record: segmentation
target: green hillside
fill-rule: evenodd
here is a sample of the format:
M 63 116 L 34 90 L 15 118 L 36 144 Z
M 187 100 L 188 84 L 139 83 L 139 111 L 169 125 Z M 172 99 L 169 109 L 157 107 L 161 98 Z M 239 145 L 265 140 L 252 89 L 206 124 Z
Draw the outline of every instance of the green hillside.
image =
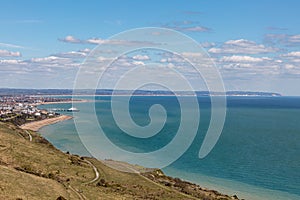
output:
M 110 168 L 94 158 L 85 158 L 64 153 L 53 147 L 50 143 L 35 132 L 27 132 L 9 124 L 0 123 L 0 199 L 31 199 L 97 199 L 199 199 L 234 199 L 234 197 L 219 194 L 218 192 L 204 189 L 197 185 L 180 180 L 165 176 L 160 170 L 153 170 L 150 172 L 143 172 L 143 168 L 127 164 L 126 167 L 132 167 L 132 169 L 142 171 L 138 174 L 128 173 L 121 172 Z M 120 162 L 113 163 L 122 166 Z M 32 137 L 32 141 L 30 141 L 29 133 Z M 99 172 L 99 177 L 95 176 Z

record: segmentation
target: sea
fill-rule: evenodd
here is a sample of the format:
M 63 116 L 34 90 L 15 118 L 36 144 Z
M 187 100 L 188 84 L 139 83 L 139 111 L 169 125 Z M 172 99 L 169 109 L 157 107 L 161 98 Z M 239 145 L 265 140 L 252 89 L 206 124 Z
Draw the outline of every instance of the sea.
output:
M 201 160 L 198 155 L 211 119 L 211 97 L 197 97 L 199 106 L 200 118 L 198 131 L 189 148 L 176 161 L 162 169 L 165 174 L 174 177 L 193 182 L 207 188 L 212 189 L 231 195 L 236 195 L 240 198 L 253 200 L 264 199 L 281 199 L 300 200 L 300 97 L 269 97 L 232 96 L 227 97 L 226 118 L 223 130 L 218 141 L 210 153 Z M 129 103 L 129 111 L 132 119 L 138 126 L 147 126 L 150 122 L 149 110 L 152 105 L 159 104 L 166 110 L 167 118 L 163 127 L 155 136 L 147 138 L 136 138 L 125 133 L 117 124 L 112 113 L 110 96 L 82 96 L 78 99 L 85 99 L 89 101 L 77 104 L 82 116 L 75 116 L 77 121 L 83 123 L 86 136 L 94 136 L 98 134 L 90 120 L 96 112 L 97 120 L 110 141 L 123 149 L 137 153 L 144 153 L 157 150 L 169 144 L 175 136 L 179 127 L 182 113 L 178 99 L 174 96 L 131 96 Z M 80 139 L 73 119 L 44 127 L 39 131 L 42 135 L 60 150 L 83 156 L 92 156 Z M 40 108 L 52 109 L 57 108 L 70 108 L 72 104 L 51 104 L 49 105 L 41 105 Z M 91 113 L 86 110 L 92 105 L 95 109 L 95 113 Z M 186 97 L 182 100 L 189 102 L 191 97 Z M 187 130 L 186 139 L 189 139 L 190 135 Z M 100 150 L 105 151 L 105 145 Z M 122 96 L 118 99 L 122 102 Z M 73 113 L 61 113 L 71 115 Z

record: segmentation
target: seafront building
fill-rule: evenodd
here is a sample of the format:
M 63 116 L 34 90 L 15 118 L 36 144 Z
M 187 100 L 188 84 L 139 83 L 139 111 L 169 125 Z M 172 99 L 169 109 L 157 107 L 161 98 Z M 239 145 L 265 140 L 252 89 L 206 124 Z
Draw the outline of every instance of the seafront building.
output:
M 22 96 L 0 96 L 0 121 L 7 121 L 18 124 L 19 125 L 23 123 L 25 123 L 29 121 L 37 120 L 54 117 L 54 116 L 59 115 L 59 114 L 52 111 L 42 110 L 44 109 L 38 109 L 38 107 L 37 106 L 46 102 L 55 102 L 66 101 L 66 99 L 56 98 L 37 96 L 26 96 L 20 95 Z

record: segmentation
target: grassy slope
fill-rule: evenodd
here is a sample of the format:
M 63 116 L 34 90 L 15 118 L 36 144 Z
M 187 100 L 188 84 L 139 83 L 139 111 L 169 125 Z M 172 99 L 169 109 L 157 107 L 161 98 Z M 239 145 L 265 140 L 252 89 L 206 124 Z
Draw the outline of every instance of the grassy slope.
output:
M 35 132 L 31 132 L 33 139 L 32 143 L 28 139 L 28 135 L 25 131 L 11 125 L 4 124 L 0 123 L 0 199 L 57 199 L 60 195 L 66 199 L 197 199 L 194 197 L 200 197 L 204 199 L 231 199 L 223 195 L 212 193 L 198 192 L 190 193 L 186 191 L 182 191 L 182 188 L 162 185 L 161 182 L 167 181 L 172 183 L 174 180 L 164 176 L 159 176 L 163 181 L 157 179 L 149 180 L 157 175 L 146 174 L 146 177 L 141 175 L 121 172 L 115 170 L 108 167 L 98 160 L 91 158 L 82 158 L 78 156 L 66 154 L 58 150 Z M 95 177 L 93 169 L 85 160 L 91 161 L 96 167 L 100 174 L 100 178 L 93 183 L 86 184 Z M 189 189 L 196 191 L 193 187 Z

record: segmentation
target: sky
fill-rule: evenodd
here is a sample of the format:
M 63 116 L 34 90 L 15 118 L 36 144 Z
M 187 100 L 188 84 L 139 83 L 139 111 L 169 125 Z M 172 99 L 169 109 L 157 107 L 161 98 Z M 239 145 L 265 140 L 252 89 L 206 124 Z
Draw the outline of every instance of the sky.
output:
M 152 0 L 148 1 L 127 0 L 123 1 L 112 0 L 108 1 L 89 1 L 53 0 L 49 1 L 27 0 L 0 0 L 0 81 L 0 88 L 73 88 L 75 77 L 82 63 L 92 50 L 106 42 L 113 36 L 121 32 L 136 28 L 151 27 L 166 28 L 174 30 L 186 35 L 200 44 L 209 55 L 216 65 L 222 77 L 226 90 L 238 90 L 276 92 L 286 95 L 296 96 L 300 95 L 300 27 L 299 23 L 300 15 L 300 1 L 294 0 L 279 1 L 265 0 L 223 0 L 193 0 L 184 2 L 179 0 L 165 1 Z M 120 58 L 123 64 L 134 66 L 145 65 L 151 56 L 146 54 L 156 54 L 136 52 Z M 169 54 L 164 54 L 165 58 L 153 56 L 162 63 L 170 65 L 176 65 L 176 59 L 172 59 Z M 117 64 L 113 70 L 122 69 L 122 64 Z M 188 72 L 185 76 L 192 76 L 192 72 Z M 181 68 L 186 67 L 181 62 Z

